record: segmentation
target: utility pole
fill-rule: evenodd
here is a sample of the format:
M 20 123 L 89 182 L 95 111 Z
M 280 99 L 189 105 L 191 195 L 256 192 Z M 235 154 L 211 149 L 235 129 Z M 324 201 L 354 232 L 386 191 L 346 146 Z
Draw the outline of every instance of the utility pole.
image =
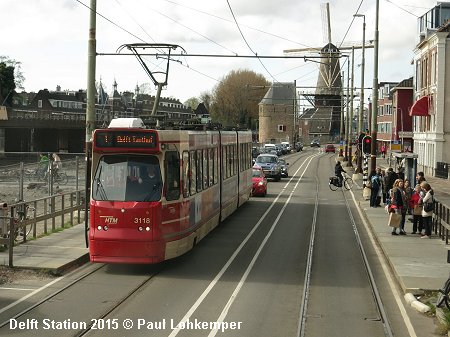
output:
M 345 126 L 346 124 L 345 131 L 345 135 L 346 139 L 345 140 L 345 152 L 344 161 L 348 161 L 348 153 L 349 133 L 349 124 L 350 126 L 349 119 L 349 88 L 350 82 L 349 84 L 350 76 L 350 63 L 348 59 L 347 60 L 347 83 L 346 102 L 346 121 Z
M 354 14 L 354 17 L 363 17 L 363 23 L 362 51 L 361 74 L 361 83 L 360 102 L 358 118 L 358 137 L 363 132 L 364 112 L 364 92 L 365 58 L 365 29 L 366 31 L 365 14 Z M 362 150 L 363 149 L 359 148 L 357 159 L 357 167 L 354 173 L 363 173 L 362 166 Z M 361 144 L 358 145 L 361 147 Z
M 343 145 L 345 128 L 344 127 L 344 119 L 345 121 L 344 114 L 344 96 L 343 85 L 341 88 L 341 110 L 340 129 L 340 136 L 341 146 Z M 341 78 L 344 79 L 344 73 L 342 70 L 342 73 Z
M 377 140 L 377 123 L 378 101 L 378 61 L 379 39 L 379 32 L 378 28 L 379 20 L 379 0 L 376 0 L 376 16 L 375 25 L 374 48 L 374 73 L 373 82 L 372 105 L 372 111 L 371 130 L 372 134 L 371 153 L 371 159 L 370 172 L 375 171 L 376 167 Z
M 91 171 L 92 135 L 95 128 L 95 84 L 96 62 L 96 0 L 90 0 L 90 16 L 89 29 L 88 52 L 88 63 L 87 86 L 87 96 L 86 119 L 85 149 L 86 159 L 85 193 L 85 236 L 86 246 L 88 246 L 88 241 L 87 234 L 89 226 L 89 215 Z
M 349 127 L 349 132 L 348 130 L 349 138 L 348 136 L 349 142 L 349 159 L 347 165 L 347 167 L 352 167 L 352 143 L 353 115 L 353 111 L 354 81 L 354 47 L 352 47 L 352 61 L 351 82 L 350 89 L 351 87 L 350 98 L 350 106 Z

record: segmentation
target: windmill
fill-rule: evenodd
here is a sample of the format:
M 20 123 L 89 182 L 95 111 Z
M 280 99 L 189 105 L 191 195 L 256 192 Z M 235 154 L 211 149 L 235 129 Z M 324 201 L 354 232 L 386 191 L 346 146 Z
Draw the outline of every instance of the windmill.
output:
M 320 57 L 320 61 L 310 60 L 305 56 L 305 61 L 311 61 L 319 64 L 319 72 L 315 93 L 301 93 L 314 108 L 306 110 L 300 119 L 307 119 L 309 125 L 308 129 L 311 136 L 319 136 L 328 135 L 332 137 L 339 135 L 340 131 L 342 91 L 342 82 L 339 59 L 342 55 L 341 50 L 357 49 L 362 48 L 362 44 L 349 42 L 339 47 L 332 43 L 331 34 L 331 25 L 329 3 L 321 4 L 322 20 L 325 44 L 322 48 L 316 47 L 284 50 L 283 53 L 319 53 Z M 369 48 L 373 47 L 373 42 L 365 43 L 365 48 Z

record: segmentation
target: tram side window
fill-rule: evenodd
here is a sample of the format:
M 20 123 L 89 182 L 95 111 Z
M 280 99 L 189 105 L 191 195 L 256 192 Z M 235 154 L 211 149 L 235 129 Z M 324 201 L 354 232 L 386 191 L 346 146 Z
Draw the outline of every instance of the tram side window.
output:
M 220 180 L 218 180 L 219 174 L 218 175 L 219 163 L 218 164 L 219 160 L 217 153 L 218 155 L 218 150 L 216 147 L 214 150 L 213 148 L 214 154 L 214 183 L 216 183 Z
M 197 170 L 197 192 L 198 192 L 202 191 L 203 183 L 203 174 L 202 165 L 203 159 L 202 150 L 197 150 L 196 166 Z
M 196 160 L 197 154 L 196 156 L 196 151 L 191 151 L 190 154 L 190 177 L 189 175 L 190 183 L 190 195 L 192 195 L 196 194 L 196 183 L 197 177 Z
M 209 149 L 208 152 L 208 157 L 209 179 L 209 186 L 213 186 L 215 182 L 214 175 L 214 149 Z
M 183 160 L 182 174 L 183 194 L 184 198 L 189 196 L 189 189 L 190 177 L 189 172 L 190 168 L 189 161 L 189 155 L 188 151 L 184 151 L 182 160 Z
M 166 183 L 166 200 L 175 200 L 179 199 L 180 195 L 180 169 L 179 156 L 177 151 L 171 151 L 166 153 L 165 157 Z
M 236 145 L 232 145 L 230 149 L 231 150 L 231 154 L 232 170 L 231 174 L 232 176 L 236 175 L 237 171 L 237 156 Z
M 209 177 L 208 158 L 208 149 L 204 149 L 203 152 L 203 189 L 207 189 L 209 185 Z

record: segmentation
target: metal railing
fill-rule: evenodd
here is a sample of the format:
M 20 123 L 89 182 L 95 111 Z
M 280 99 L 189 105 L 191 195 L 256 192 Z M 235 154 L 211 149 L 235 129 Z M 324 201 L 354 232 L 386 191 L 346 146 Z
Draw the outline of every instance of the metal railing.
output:
M 79 190 L 66 193 L 53 195 L 26 202 L 21 202 L 8 206 L 3 209 L 3 214 L 0 218 L 0 244 L 8 248 L 9 260 L 9 266 L 13 267 L 13 252 L 15 244 L 19 244 L 24 243 L 31 239 L 35 239 L 66 228 L 71 227 L 84 221 L 84 212 L 81 211 L 85 208 L 84 190 Z M 27 215 L 20 219 L 17 215 L 21 213 Z M 31 206 L 32 212 L 23 212 Z M 21 233 L 20 240 L 17 240 L 17 232 Z
M 450 210 L 448 206 L 443 204 L 437 200 L 435 202 L 435 208 L 433 214 L 432 224 L 434 233 L 442 239 L 447 244 L 449 243 L 450 225 Z

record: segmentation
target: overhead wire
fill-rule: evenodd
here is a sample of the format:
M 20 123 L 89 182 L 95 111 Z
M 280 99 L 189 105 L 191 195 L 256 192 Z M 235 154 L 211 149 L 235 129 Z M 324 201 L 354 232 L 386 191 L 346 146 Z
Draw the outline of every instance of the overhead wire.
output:
M 162 0 L 164 1 L 193 11 L 209 16 L 219 19 L 226 22 L 233 23 L 234 25 L 234 21 L 221 17 L 217 15 L 206 12 L 198 9 L 181 4 L 171 0 Z M 310 48 L 311 46 L 283 37 L 279 35 L 264 31 L 264 30 L 246 25 L 241 23 L 240 26 L 245 27 L 249 29 L 257 31 L 267 35 L 275 37 L 304 47 Z
M 113 25 L 121 30 L 134 37 L 140 41 L 144 43 L 149 43 L 135 34 L 124 28 L 115 22 L 97 11 L 95 11 L 96 15 L 97 15 Z M 182 62 L 181 65 L 195 72 L 204 76 L 217 82 L 219 82 L 219 80 L 213 77 L 191 67 L 183 64 Z M 79 0 L 74 0 L 77 2 L 88 9 L 88 10 L 92 11 L 92 8 L 88 5 L 84 4 L 83 2 Z M 144 32 L 147 35 L 154 41 L 154 40 L 145 30 L 142 26 L 138 24 L 139 26 Z M 160 67 L 154 63 L 150 61 L 148 62 L 152 63 L 155 67 Z M 131 19 L 137 23 L 133 18 Z M 161 53 L 165 54 L 164 52 Z M 117 0 L 115 1 L 118 2 Z
M 239 25 L 235 16 L 232 8 L 230 2 L 229 4 L 229 0 L 226 0 L 232 16 L 240 33 L 240 34 L 247 46 L 254 55 L 257 56 L 257 53 L 253 51 L 253 50 L 246 39 Z M 258 59 L 261 64 L 266 71 L 272 78 L 275 81 L 273 82 L 278 82 L 274 76 L 271 73 L 264 64 L 258 56 Z

